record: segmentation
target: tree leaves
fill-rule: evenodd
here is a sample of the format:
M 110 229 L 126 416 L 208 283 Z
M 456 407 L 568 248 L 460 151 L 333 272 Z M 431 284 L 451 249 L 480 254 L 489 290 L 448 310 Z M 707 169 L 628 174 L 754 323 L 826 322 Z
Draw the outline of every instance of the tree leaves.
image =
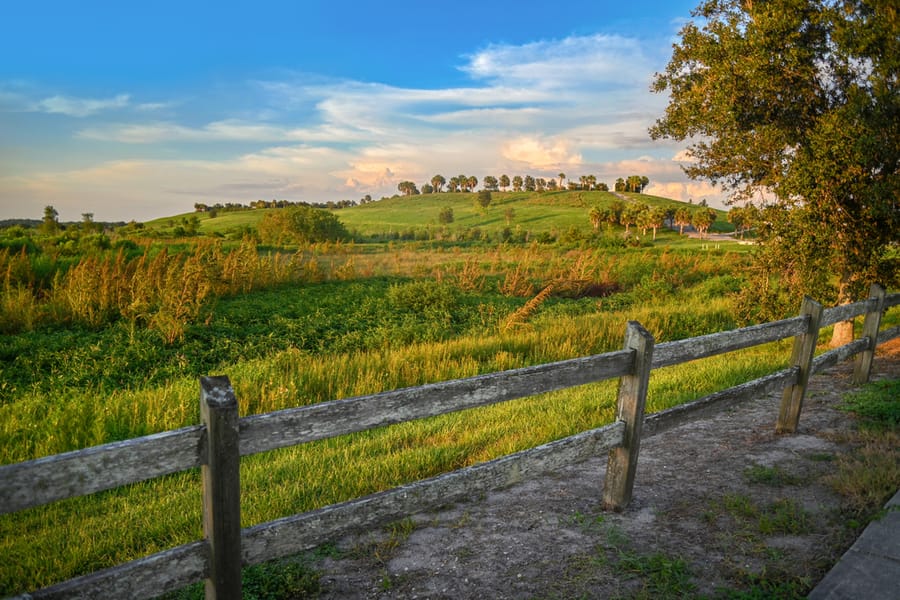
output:
M 860 293 L 868 282 L 896 283 L 898 274 L 886 267 L 883 251 L 900 237 L 900 174 L 900 20 L 896 7 L 886 0 L 841 0 L 831 3 L 809 0 L 706 0 L 693 13 L 697 21 L 686 24 L 666 70 L 656 76 L 652 89 L 671 94 L 664 116 L 650 129 L 651 137 L 692 141 L 688 150 L 695 160 L 684 168 L 689 177 L 720 183 L 733 194 L 731 199 L 786 209 L 768 212 L 769 225 L 762 228 L 760 238 L 772 253 L 759 262 L 765 282 L 778 273 L 798 287 L 793 293 L 821 292 L 837 274 L 841 301 Z M 784 247 L 816 255 L 785 262 Z

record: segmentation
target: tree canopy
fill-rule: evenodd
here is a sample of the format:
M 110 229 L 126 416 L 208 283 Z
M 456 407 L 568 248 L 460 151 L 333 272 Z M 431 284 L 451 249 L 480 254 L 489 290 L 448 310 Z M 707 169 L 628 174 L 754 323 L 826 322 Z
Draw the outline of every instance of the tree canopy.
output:
M 656 75 L 652 89 L 671 95 L 665 113 L 650 130 L 652 137 L 692 141 L 688 149 L 693 161 L 684 169 L 690 177 L 720 184 L 731 194 L 731 201 L 757 205 L 762 211 L 760 273 L 768 283 L 773 271 L 780 274 L 777 286 L 750 286 L 758 293 L 770 294 L 747 305 L 772 306 L 789 286 L 795 303 L 797 292 L 811 294 L 823 301 L 846 301 L 860 294 L 869 282 L 895 283 L 898 269 L 888 261 L 886 251 L 900 237 L 900 173 L 900 13 L 894 0 L 704 0 L 693 13 L 694 20 L 684 26 L 665 72 Z
M 326 210 L 305 206 L 298 206 L 269 212 L 262 218 L 258 226 L 258 232 L 263 242 L 276 244 L 291 243 L 311 243 L 349 239 L 349 234 L 341 221 L 333 214 Z

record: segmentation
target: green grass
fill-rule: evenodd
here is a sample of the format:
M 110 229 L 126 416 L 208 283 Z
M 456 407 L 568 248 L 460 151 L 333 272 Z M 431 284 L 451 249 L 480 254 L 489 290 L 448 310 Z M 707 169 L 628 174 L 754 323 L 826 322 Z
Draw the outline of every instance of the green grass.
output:
M 118 322 L 102 329 L 48 328 L 2 339 L 0 373 L 0 462 L 8 463 L 198 423 L 198 375 L 229 374 L 244 415 L 620 349 L 627 319 L 640 321 L 660 342 L 735 328 L 727 294 L 736 289 L 742 258 L 732 253 L 661 247 L 616 252 L 526 248 L 480 251 L 437 249 L 412 256 L 392 247 L 357 252 L 357 276 L 348 280 L 278 288 L 218 300 L 209 322 L 190 325 L 183 340 L 166 346 L 146 331 Z M 243 527 L 356 497 L 513 452 L 612 421 L 616 382 L 606 382 L 253 456 L 241 463 Z M 33 589 L 201 538 L 198 473 L 189 472 L 0 517 L 1 595 Z M 647 409 L 653 412 L 720 390 L 785 366 L 791 346 L 785 342 L 653 372 Z M 521 326 L 505 332 L 499 325 L 530 298 L 502 296 L 497 289 L 507 275 L 521 266 L 535 282 L 582 277 L 618 282 L 622 290 L 605 298 L 550 298 Z M 444 285 L 458 285 L 468 263 L 476 263 L 486 282 L 479 288 L 450 292 Z
M 898 418 L 898 399 L 900 395 L 900 379 L 873 381 L 860 389 L 845 396 L 843 408 L 857 415 L 859 422 L 859 430 L 847 440 L 853 445 L 853 452 L 837 457 L 837 472 L 828 478 L 828 484 L 844 497 L 849 511 L 863 524 L 881 514 L 882 507 L 900 486 L 900 422 Z
M 614 564 L 616 572 L 623 577 L 635 577 L 641 579 L 641 588 L 630 595 L 631 598 L 639 599 L 676 598 L 690 598 L 697 587 L 691 582 L 692 575 L 687 561 L 679 557 L 671 557 L 658 552 L 646 555 L 642 555 L 625 552 L 620 555 L 618 562 Z
M 242 525 L 247 526 L 377 491 L 499 456 L 609 422 L 614 418 L 615 382 L 609 382 L 337 438 L 251 457 L 242 462 Z M 196 473 L 186 473 L 87 497 L 70 500 L 0 518 L 0 553 L 14 558 L 1 570 L 0 589 L 5 593 L 29 589 L 200 538 L 199 485 Z M 273 358 L 242 363 L 230 371 L 244 413 L 300 403 L 440 379 L 445 375 L 460 376 L 602 351 L 597 340 L 602 334 L 587 316 L 570 318 L 567 325 L 536 322 L 533 330 L 490 341 L 473 337 L 438 343 L 422 343 L 406 349 L 343 355 L 331 361 L 303 360 L 290 350 Z M 748 376 L 739 369 L 757 369 L 766 356 L 760 352 L 741 361 L 709 359 L 711 367 L 662 374 L 651 383 L 650 406 L 652 411 L 725 387 Z M 185 377 L 161 390 L 136 391 L 117 398 L 114 405 L 136 424 L 152 423 L 154 418 L 174 418 L 178 425 L 196 421 L 196 379 Z M 54 426 L 60 436 L 93 427 L 90 416 L 108 409 L 85 394 L 73 400 L 83 402 L 76 419 L 54 418 Z M 680 390 L 678 400 L 658 393 L 662 386 Z M 620 320 L 614 337 L 621 340 L 623 329 Z
M 870 383 L 858 391 L 847 395 L 841 408 L 855 414 L 860 420 L 860 428 L 878 431 L 886 431 L 897 430 L 900 424 L 900 379 L 882 380 Z
M 470 239 L 474 230 L 495 234 L 507 228 L 513 231 L 527 232 L 533 237 L 542 234 L 562 234 L 574 230 L 585 236 L 592 231 L 589 214 L 592 207 L 607 207 L 618 198 L 610 192 L 565 190 L 541 192 L 492 192 L 492 204 L 485 210 L 476 204 L 477 193 L 446 193 L 391 197 L 358 206 L 339 209 L 333 211 L 350 231 L 359 236 L 386 236 L 440 231 L 464 239 Z M 186 219 L 196 216 L 200 221 L 200 234 L 227 235 L 253 229 L 268 211 L 277 209 L 253 209 L 242 211 L 220 211 L 211 219 L 209 213 L 186 213 L 149 221 L 145 225 L 148 230 L 170 233 Z M 646 194 L 625 193 L 626 198 L 654 206 L 677 209 L 686 203 Z M 717 210 L 718 216 L 710 231 L 727 232 L 735 230 L 727 220 L 727 212 Z M 444 225 L 439 222 L 439 212 L 446 207 L 453 208 L 454 222 Z M 660 230 L 657 236 L 678 243 L 683 243 L 675 233 Z M 508 218 L 509 208 L 514 213 Z
M 786 472 L 778 466 L 768 467 L 755 464 L 745 469 L 744 475 L 750 484 L 762 484 L 777 487 L 796 484 L 802 481 L 797 477 Z

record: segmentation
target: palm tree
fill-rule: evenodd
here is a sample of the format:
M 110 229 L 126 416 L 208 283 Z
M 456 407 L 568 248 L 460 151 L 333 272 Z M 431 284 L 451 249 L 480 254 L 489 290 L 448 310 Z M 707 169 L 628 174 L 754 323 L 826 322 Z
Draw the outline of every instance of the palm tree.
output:
M 598 207 L 594 206 L 590 211 L 589 216 L 591 222 L 594 229 L 598 230 L 601 223 L 604 219 L 604 215 L 602 210 Z
M 714 221 L 715 221 L 717 214 L 712 208 L 702 208 L 694 213 L 692 219 L 692 224 L 697 228 L 701 235 L 701 239 L 706 237 L 707 232 Z
M 474 191 L 477 186 L 478 182 L 478 181 L 477 177 L 473 176 L 469 176 L 467 179 L 467 184 L 468 188 L 470 191 Z
M 654 207 L 650 209 L 649 214 L 648 222 L 653 231 L 653 240 L 655 240 L 658 228 L 663 226 L 666 216 L 666 210 L 661 207 Z
M 510 179 L 508 175 L 504 174 L 502 174 L 499 179 L 499 185 L 502 191 L 503 191 L 507 190 L 505 189 L 510 186 Z
M 674 220 L 675 224 L 679 226 L 679 235 L 683 235 L 684 227 L 691 224 L 691 212 L 686 208 L 680 208 L 675 211 Z
M 559 181 L 559 185 L 560 189 L 564 189 L 563 182 L 563 181 L 566 177 L 565 173 L 559 173 L 558 175 Z
M 441 192 L 443 186 L 446 182 L 445 178 L 441 174 L 436 174 L 431 180 L 431 184 L 436 192 Z
M 625 208 L 625 203 L 618 199 L 610 203 L 609 207 L 616 222 L 621 223 L 621 216 Z

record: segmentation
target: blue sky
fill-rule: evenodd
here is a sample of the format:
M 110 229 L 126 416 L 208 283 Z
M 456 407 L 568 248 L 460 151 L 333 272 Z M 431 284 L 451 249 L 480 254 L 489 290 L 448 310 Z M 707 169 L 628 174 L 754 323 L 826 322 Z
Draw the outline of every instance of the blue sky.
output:
M 0 218 L 40 217 L 46 204 L 56 207 L 62 220 L 79 220 L 88 211 L 98 220 L 145 220 L 192 210 L 194 202 L 250 202 L 257 199 L 324 201 L 396 194 L 399 181 L 427 182 L 435 174 L 556 176 L 560 171 L 573 178 L 590 173 L 611 185 L 617 177 L 638 174 L 650 177 L 649 193 L 718 203 L 719 192 L 705 183 L 688 181 L 679 167 L 684 145 L 648 139 L 647 128 L 662 114 L 667 98 L 648 91 L 653 73 L 664 69 L 678 32 L 697 1 L 634 0 L 630 2 L 458 0 L 452 3 L 385 1 L 377 3 L 334 0 L 228 2 L 3 0 L 0 27 L 0 184 Z

